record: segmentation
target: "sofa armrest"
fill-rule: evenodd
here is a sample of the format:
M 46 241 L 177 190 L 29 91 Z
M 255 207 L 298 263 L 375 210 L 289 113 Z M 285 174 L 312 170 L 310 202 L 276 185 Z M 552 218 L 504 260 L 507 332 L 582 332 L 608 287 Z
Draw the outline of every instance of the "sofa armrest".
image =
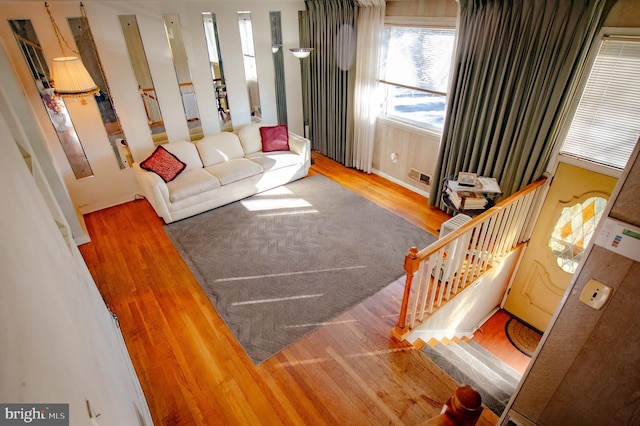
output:
M 142 193 L 152 206 L 158 215 L 164 219 L 167 223 L 171 221 L 171 217 L 167 205 L 170 201 L 169 196 L 169 191 L 166 183 L 155 173 L 140 168 L 139 163 L 134 163 L 133 166 L 134 173 L 140 189 Z
M 310 163 L 310 150 L 311 152 L 310 144 L 310 140 L 294 133 L 289 132 L 289 147 L 290 151 L 295 153 L 303 157 L 304 161 Z

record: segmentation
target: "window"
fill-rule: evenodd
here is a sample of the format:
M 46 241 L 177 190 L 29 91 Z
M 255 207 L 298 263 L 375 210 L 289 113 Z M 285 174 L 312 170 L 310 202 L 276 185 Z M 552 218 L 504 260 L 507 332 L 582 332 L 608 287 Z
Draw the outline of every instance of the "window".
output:
M 583 254 L 586 246 L 591 239 L 607 204 L 607 200 L 601 197 L 591 197 L 581 203 L 577 203 L 570 207 L 563 208 L 557 221 L 549 241 L 549 247 L 553 252 L 557 259 L 558 266 L 568 273 L 574 273 Z
M 640 59 L 640 39 L 613 37 L 605 37 L 595 61 L 567 136 L 560 153 L 619 169 L 624 168 L 634 148 L 640 134 Z
M 450 68 L 456 33 L 455 29 L 396 26 L 385 26 L 381 46 L 379 80 L 384 100 L 382 114 L 416 125 L 441 132 L 443 128 Z

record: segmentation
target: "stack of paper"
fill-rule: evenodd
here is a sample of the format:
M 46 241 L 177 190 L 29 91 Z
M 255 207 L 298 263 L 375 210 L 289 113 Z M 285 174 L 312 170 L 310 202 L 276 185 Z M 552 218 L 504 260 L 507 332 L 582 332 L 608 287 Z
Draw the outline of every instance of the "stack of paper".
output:
M 447 196 L 453 206 L 459 210 L 481 210 L 486 208 L 490 199 L 494 200 L 496 196 L 502 193 L 496 179 L 489 177 L 477 177 L 475 186 L 470 186 L 460 185 L 458 181 L 452 180 L 448 180 L 444 189 Z
M 456 209 L 464 210 L 462 209 L 475 210 L 482 209 L 486 207 L 488 201 L 482 194 L 482 193 L 470 191 L 453 191 L 448 188 L 447 192 L 449 199 Z
M 456 181 L 450 179 L 447 183 L 448 188 L 455 192 L 461 191 L 470 192 L 480 192 L 490 194 L 500 194 L 501 190 L 497 181 L 495 178 L 485 177 L 478 177 L 475 186 L 467 186 L 461 185 Z

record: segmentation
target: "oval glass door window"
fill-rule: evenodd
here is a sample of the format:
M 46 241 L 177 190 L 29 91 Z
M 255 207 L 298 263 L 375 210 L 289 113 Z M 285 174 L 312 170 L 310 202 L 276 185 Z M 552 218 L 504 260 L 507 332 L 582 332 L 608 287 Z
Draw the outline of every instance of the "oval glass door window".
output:
M 574 273 L 582 257 L 585 248 L 593 236 L 596 227 L 607 204 L 607 199 L 598 196 L 588 198 L 584 202 L 575 204 L 573 206 L 563 208 L 557 221 L 549 241 L 549 247 L 553 252 L 557 258 L 557 262 L 560 268 L 569 273 Z

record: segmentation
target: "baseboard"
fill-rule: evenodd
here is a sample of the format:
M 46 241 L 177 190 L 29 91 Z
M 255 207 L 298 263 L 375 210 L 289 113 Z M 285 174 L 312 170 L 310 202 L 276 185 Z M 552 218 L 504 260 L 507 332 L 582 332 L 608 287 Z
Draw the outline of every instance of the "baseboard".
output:
M 74 242 L 76 245 L 77 246 L 91 242 L 91 240 L 90 236 L 86 233 L 85 234 L 75 237 L 74 238 Z
M 429 192 L 410 185 L 407 183 L 389 175 L 377 169 L 372 169 L 372 173 L 373 173 L 384 178 L 405 188 L 424 196 L 429 198 Z
M 78 209 L 82 215 L 101 210 L 121 204 L 131 201 L 135 200 L 138 194 L 139 193 L 131 193 L 125 195 L 107 200 L 103 202 L 87 205 L 83 206 Z

